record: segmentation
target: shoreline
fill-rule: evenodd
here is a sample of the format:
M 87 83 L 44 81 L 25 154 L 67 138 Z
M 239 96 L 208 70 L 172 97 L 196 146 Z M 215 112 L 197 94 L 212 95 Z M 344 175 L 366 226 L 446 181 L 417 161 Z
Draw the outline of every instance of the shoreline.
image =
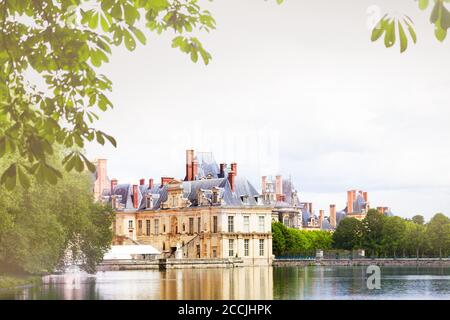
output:
M 300 266 L 350 266 L 348 267 L 357 266 L 367 266 L 371 265 L 384 266 L 394 266 L 399 267 L 403 266 L 418 267 L 450 267 L 450 258 L 409 258 L 396 258 L 398 259 L 390 258 L 362 258 L 357 259 L 319 259 L 311 260 L 289 259 L 275 259 L 273 263 L 273 267 Z
M 4 291 L 29 288 L 39 284 L 42 282 L 42 276 L 38 275 L 29 275 L 23 276 L 3 274 L 4 275 L 0 275 L 0 291 Z
M 104 261 L 97 267 L 97 271 L 111 271 L 134 270 L 164 270 L 169 269 L 198 268 L 228 268 L 251 267 L 258 267 L 258 265 L 244 265 L 241 261 L 237 260 L 231 261 L 227 259 L 168 259 L 163 261 L 153 260 L 154 261 L 142 260 L 126 260 Z M 347 267 L 376 265 L 381 266 L 395 266 L 399 267 L 403 266 L 418 267 L 450 267 L 450 258 L 438 259 L 440 258 L 414 259 L 400 258 L 396 259 L 378 258 L 375 259 L 365 258 L 363 259 L 313 259 L 309 260 L 291 259 L 274 259 L 271 265 L 272 267 L 305 266 L 349 266 Z

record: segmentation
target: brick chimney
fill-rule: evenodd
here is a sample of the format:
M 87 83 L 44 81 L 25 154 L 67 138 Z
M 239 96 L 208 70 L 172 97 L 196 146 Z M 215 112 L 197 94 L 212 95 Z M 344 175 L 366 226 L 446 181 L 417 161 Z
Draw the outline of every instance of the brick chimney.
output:
M 347 213 L 349 214 L 353 213 L 353 192 L 354 191 L 350 190 L 348 191 L 347 192 Z
M 149 189 L 152 189 L 154 186 L 154 181 L 151 177 L 149 180 Z
M 262 190 L 262 194 L 265 194 L 266 192 L 266 185 L 267 187 L 266 182 L 267 178 L 266 176 L 262 176 L 262 184 L 261 188 Z
M 237 163 L 231 163 L 231 171 L 233 171 L 235 176 L 237 176 Z
M 198 162 L 197 160 L 193 160 L 192 165 L 192 176 L 191 180 L 195 180 L 198 174 Z
M 140 185 L 142 186 L 145 185 L 145 179 L 140 179 L 139 184 Z
M 322 223 L 324 219 L 324 210 L 319 210 L 320 214 L 319 215 L 318 224 L 320 228 L 322 225 Z
M 114 190 L 118 183 L 118 180 L 116 179 L 112 179 L 110 183 L 111 185 L 111 195 L 113 194 Z
M 232 193 L 233 192 L 235 191 L 235 175 L 234 171 L 230 171 L 229 173 L 228 171 L 228 179 Z
M 192 163 L 194 160 L 194 150 L 186 150 L 186 174 L 185 181 L 191 181 L 193 180 L 192 173 Z
M 275 191 L 276 195 L 281 195 L 283 194 L 282 185 L 282 177 L 281 175 L 277 175 L 276 178 L 275 187 Z
M 223 178 L 225 177 L 225 170 L 226 164 L 224 163 L 220 163 L 220 177 Z
M 133 207 L 137 209 L 138 207 L 138 185 L 133 185 Z
M 336 208 L 334 204 L 331 204 L 330 207 L 330 223 L 331 227 L 336 228 Z
M 368 203 L 368 192 L 363 192 L 363 198 L 366 203 Z
M 97 178 L 94 184 L 94 195 L 95 199 L 101 201 L 102 199 L 102 195 L 104 190 L 109 188 L 107 176 L 107 160 L 105 159 L 99 159 L 95 160 Z

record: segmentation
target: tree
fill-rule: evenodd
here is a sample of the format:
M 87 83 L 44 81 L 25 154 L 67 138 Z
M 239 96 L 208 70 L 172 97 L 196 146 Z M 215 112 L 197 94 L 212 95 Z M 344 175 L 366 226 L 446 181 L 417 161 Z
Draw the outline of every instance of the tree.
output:
M 412 20 L 409 16 L 405 15 L 401 18 L 385 14 L 376 25 L 372 31 L 371 40 L 376 41 L 380 39 L 384 34 L 384 44 L 387 48 L 391 47 L 396 43 L 397 35 L 400 42 L 400 52 L 404 52 L 407 48 L 408 44 L 408 38 L 406 32 L 408 32 L 413 42 L 416 43 L 417 37 Z M 450 26 L 450 13 L 445 4 L 446 0 L 435 0 L 430 15 L 430 21 L 435 27 L 435 36 L 438 41 L 444 41 L 447 35 L 447 31 Z M 421 10 L 426 10 L 429 8 L 430 0 L 418 0 L 418 5 Z
M 423 216 L 421 215 L 416 215 L 412 217 L 412 221 L 417 224 L 422 225 L 423 225 L 425 221 Z
M 351 250 L 361 247 L 363 225 L 361 221 L 355 218 L 347 217 L 342 219 L 339 224 L 332 236 L 334 247 L 338 249 Z
M 416 257 L 419 258 L 420 251 L 423 251 L 425 246 L 425 228 L 423 224 L 419 224 L 415 222 L 405 221 L 405 229 L 404 236 L 402 242 L 402 247 L 405 251 L 414 252 Z
M 273 254 L 275 254 L 275 256 L 280 256 L 284 254 L 286 249 L 286 240 L 283 234 L 283 228 L 286 229 L 286 228 L 283 224 L 279 222 L 274 222 L 276 223 L 272 223 L 272 242 Z
M 377 256 L 379 255 L 382 244 L 382 240 L 383 236 L 382 232 L 383 228 L 383 223 L 385 216 L 376 209 L 369 209 L 369 210 L 366 216 L 362 221 L 363 231 L 363 237 L 362 241 L 365 248 Z
M 57 267 L 64 267 L 66 253 L 70 251 L 73 260 L 82 264 L 82 268 L 89 272 L 95 272 L 95 267 L 102 259 L 104 254 L 110 246 L 112 239 L 111 225 L 114 218 L 111 208 L 94 202 L 92 191 L 92 177 L 88 172 L 78 173 L 64 173 L 63 178 L 54 186 L 31 179 L 29 188 L 25 189 L 19 186 L 12 191 L 0 187 L 0 271 L 33 273 L 52 272 Z M 5 158 L 0 161 L 0 168 L 8 166 L 18 158 L 11 157 L 7 162 Z M 57 168 L 59 159 L 55 155 L 51 160 L 53 165 Z
M 434 251 L 439 252 L 439 257 L 442 258 L 442 253 L 447 251 L 450 246 L 450 219 L 441 213 L 436 213 L 427 225 L 426 228 L 426 235 L 428 240 Z
M 112 46 L 124 46 L 132 52 L 138 43 L 146 44 L 147 38 L 139 26 L 145 25 L 148 30 L 159 34 L 170 30 L 176 34 L 172 41 L 173 47 L 190 56 L 192 61 L 197 62 L 200 56 L 206 65 L 212 59 L 198 38 L 192 36 L 190 32 L 200 30 L 209 31 L 215 29 L 215 21 L 209 11 L 201 9 L 197 0 L 44 0 L 38 1 L 16 0 L 1 0 L 0 5 L 0 26 L 1 30 L 0 47 L 0 158 L 17 150 L 23 159 L 18 163 L 12 164 L 1 173 L 0 183 L 11 189 L 19 183 L 26 188 L 29 184 L 29 175 L 33 176 L 39 181 L 47 181 L 53 184 L 62 177 L 61 172 L 48 161 L 56 144 L 63 144 L 68 148 L 79 147 L 69 151 L 61 161 L 67 171 L 75 170 L 81 173 L 86 167 L 93 172 L 96 168 L 81 151 L 86 142 L 96 141 L 103 145 L 107 141 L 116 146 L 115 138 L 92 126 L 98 117 L 97 111 L 105 111 L 114 105 L 106 95 L 112 88 L 111 81 L 104 75 L 97 73 L 96 68 L 109 61 Z M 392 47 L 396 40 L 396 24 L 398 28 L 402 53 L 407 47 L 406 28 L 415 43 L 417 38 L 410 17 L 398 20 L 385 15 L 373 30 L 372 42 L 384 36 L 385 47 Z M 450 23 L 450 12 L 446 9 L 445 0 L 436 0 L 429 20 L 436 26 L 435 34 L 438 40 L 444 41 Z M 26 77 L 31 72 L 39 74 L 45 84 L 43 88 L 39 88 Z M 429 5 L 429 0 L 419 0 L 419 9 L 426 10 Z M 279 5 L 285 0 L 275 0 Z
M 70 149 L 61 161 L 67 171 L 82 172 L 86 167 L 92 172 L 96 169 L 81 151 L 86 142 L 95 141 L 103 145 L 107 141 L 116 146 L 114 138 L 92 126 L 98 117 L 97 112 L 112 108 L 112 103 L 107 96 L 112 87 L 111 81 L 104 75 L 98 73 L 96 69 L 109 61 L 112 46 L 124 46 L 132 52 L 138 43 L 146 44 L 146 36 L 139 26 L 144 25 L 151 31 L 159 34 L 170 30 L 176 33 L 171 45 L 189 55 L 192 61 L 196 62 L 200 56 L 206 65 L 212 58 L 197 38 L 190 35 L 193 30 L 209 31 L 215 28 L 215 22 L 208 10 L 201 10 L 196 0 L 91 0 L 42 0 L 38 1 L 16 0 L 2 0 L 0 6 L 0 157 L 17 152 L 23 160 L 9 165 L 2 173 L 0 182 L 11 190 L 19 183 L 25 188 L 29 186 L 29 175 L 33 176 L 39 181 L 46 181 L 54 184 L 62 177 L 60 169 L 53 165 L 49 159 L 54 152 L 55 145 L 61 144 Z M 43 88 L 39 88 L 26 77 L 30 71 L 39 74 L 45 84 Z
M 393 253 L 394 257 L 395 257 L 398 249 L 400 249 L 405 232 L 406 225 L 404 219 L 397 216 L 387 217 L 383 218 L 382 235 L 382 239 L 381 244 L 384 251 L 389 253 Z

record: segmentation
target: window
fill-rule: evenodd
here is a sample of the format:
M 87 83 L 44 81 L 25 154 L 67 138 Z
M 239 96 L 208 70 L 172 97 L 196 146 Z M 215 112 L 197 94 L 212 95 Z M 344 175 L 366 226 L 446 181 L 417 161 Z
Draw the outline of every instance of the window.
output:
M 154 233 L 155 235 L 159 234 L 159 219 L 155 219 L 154 224 Z
M 260 256 L 264 256 L 264 239 L 259 239 L 259 254 Z
M 163 233 L 167 232 L 166 231 L 166 226 L 167 225 L 163 224 Z
M 259 216 L 259 218 L 258 222 L 259 222 L 258 226 L 259 232 L 264 232 L 265 230 L 265 217 L 263 216 Z
M 217 216 L 213 216 L 213 233 L 217 233 L 218 229 L 218 218 Z
M 142 234 L 142 220 L 138 220 L 138 235 L 141 236 Z
M 250 232 L 250 220 L 249 218 L 251 217 L 247 216 L 244 216 L 244 232 Z
M 201 231 L 201 220 L 200 216 L 197 220 L 197 232 L 200 233 Z
M 196 246 L 197 250 L 197 257 L 200 258 L 201 254 L 200 249 L 200 245 L 198 245 Z
M 132 229 L 133 227 L 133 222 L 134 221 L 130 220 L 129 219 L 128 224 L 129 229 Z
M 249 239 L 244 239 L 244 256 L 249 256 Z
M 212 249 L 213 254 L 213 258 L 216 258 L 217 256 L 217 246 L 213 246 Z
M 228 216 L 228 232 L 234 232 L 234 217 L 232 216 Z
M 150 221 L 151 220 L 146 220 L 146 235 L 149 236 L 150 236 L 150 230 L 151 232 L 150 226 L 151 228 Z
M 175 197 L 172 197 L 172 207 L 177 207 L 178 206 L 178 202 L 177 199 L 178 201 L 177 197 L 173 196 Z
M 234 255 L 234 239 L 229 239 L 229 257 L 233 257 Z
M 152 209 L 153 207 L 153 199 L 152 195 L 147 195 L 146 198 L 146 208 L 148 209 Z
M 189 234 L 193 234 L 194 232 L 194 218 L 189 218 Z

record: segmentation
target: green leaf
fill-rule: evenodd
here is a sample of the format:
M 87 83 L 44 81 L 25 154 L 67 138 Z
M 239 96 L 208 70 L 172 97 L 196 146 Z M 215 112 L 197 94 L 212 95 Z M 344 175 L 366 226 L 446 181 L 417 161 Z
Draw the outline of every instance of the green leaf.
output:
M 407 43 L 408 41 L 403 27 L 399 20 L 398 22 L 399 33 L 400 41 L 400 52 L 403 53 L 407 48 Z
M 113 7 L 111 11 L 111 16 L 116 19 L 118 20 L 122 19 L 122 8 L 119 1 Z
M 98 12 L 96 12 L 89 21 L 89 27 L 92 29 L 97 29 L 99 20 L 99 16 Z
M 94 173 L 96 170 L 96 166 L 91 162 L 82 154 L 80 154 L 83 159 L 85 164 L 90 172 Z
M 78 154 L 74 156 L 75 160 L 75 167 L 76 171 L 81 172 L 84 170 L 84 166 L 83 162 Z
M 444 41 L 447 35 L 447 30 L 445 29 L 439 28 L 441 27 L 436 27 L 435 31 L 435 35 L 437 39 L 438 40 L 442 42 Z
M 109 24 L 106 18 L 102 15 L 101 14 L 101 18 L 100 20 L 102 29 L 104 32 L 108 32 L 109 28 Z
M 414 29 L 410 23 L 405 19 L 406 20 L 404 20 L 408 27 L 408 30 L 413 41 L 415 43 L 417 42 L 417 38 L 416 33 Z
M 437 22 L 440 16 L 441 11 L 443 4 L 441 1 L 436 1 L 431 14 L 430 17 L 430 22 L 434 24 Z
M 426 10 L 429 4 L 429 0 L 419 0 L 419 8 L 422 10 Z
M 104 145 L 105 141 L 103 135 L 101 131 L 97 131 L 96 134 L 96 138 L 98 143 L 102 145 Z
M 130 27 L 130 28 L 133 33 L 136 37 L 141 43 L 141 44 L 145 45 L 146 43 L 146 38 L 142 31 L 137 28 L 133 26 Z
M 104 137 L 109 140 L 110 143 L 115 147 L 117 147 L 117 143 L 115 139 L 111 136 L 108 135 L 103 132 L 101 132 Z
M 135 49 L 136 45 L 136 43 L 133 37 L 128 31 L 129 30 L 124 29 L 124 40 L 126 48 L 130 51 L 132 51 Z
M 392 47 L 395 43 L 396 38 L 395 35 L 395 20 L 392 20 L 388 25 L 386 28 L 386 32 L 384 40 L 385 45 L 387 48 Z

